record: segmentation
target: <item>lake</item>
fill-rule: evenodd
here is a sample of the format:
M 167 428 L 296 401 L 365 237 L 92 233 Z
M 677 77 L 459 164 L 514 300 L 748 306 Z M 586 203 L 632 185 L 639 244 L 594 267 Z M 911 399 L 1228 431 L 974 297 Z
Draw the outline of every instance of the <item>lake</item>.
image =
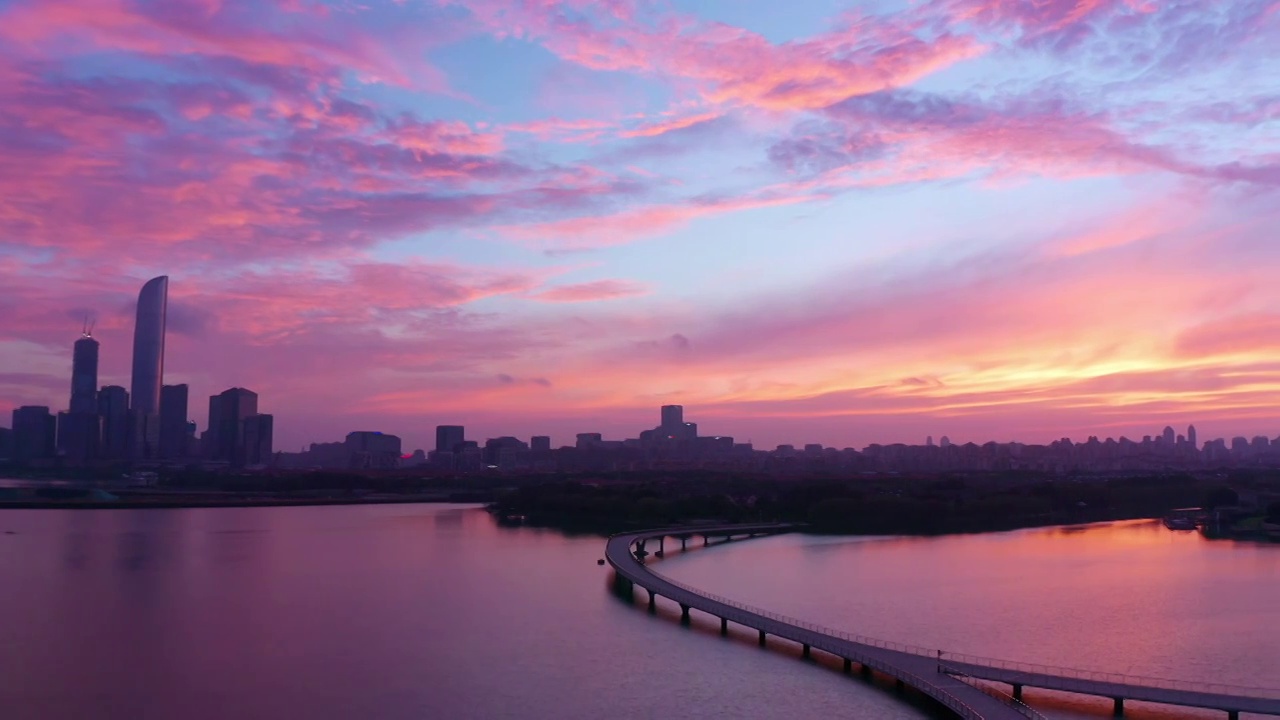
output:
M 674 606 L 655 617 L 610 593 L 610 569 L 596 565 L 605 541 L 528 528 L 502 529 L 478 508 L 441 505 L 78 511 L 0 510 L 0 703 L 5 718 L 536 718 L 821 717 L 926 718 L 928 707 L 884 685 L 843 676 L 836 666 L 798 661 L 799 650 L 781 641 L 762 651 L 746 632 L 722 640 L 711 617 L 681 628 Z M 1208 541 L 1152 523 L 1119 524 L 926 539 L 829 538 L 788 535 L 670 555 L 653 568 L 706 590 L 835 627 L 894 640 L 1010 659 L 1249 685 L 1280 685 L 1280 635 L 1274 608 L 1280 593 L 1280 546 Z M 1028 690 L 1028 699 L 1054 718 L 1108 717 L 1111 703 Z M 1223 717 L 1219 714 L 1133 705 L 1130 717 L 1173 718 Z

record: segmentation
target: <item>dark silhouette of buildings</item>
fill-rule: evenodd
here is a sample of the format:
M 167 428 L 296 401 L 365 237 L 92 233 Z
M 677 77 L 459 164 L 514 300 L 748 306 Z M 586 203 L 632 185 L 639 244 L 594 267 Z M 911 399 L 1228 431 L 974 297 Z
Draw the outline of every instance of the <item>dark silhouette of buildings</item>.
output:
M 57 421 L 47 406 L 23 406 L 13 410 L 12 417 L 12 457 L 15 462 L 22 464 L 34 461 L 52 459 L 55 453 L 55 448 Z
M 171 460 L 188 456 L 188 420 L 189 390 L 186 384 L 162 386 L 160 398 L 159 423 L 159 458 Z
M 531 451 L 538 453 L 545 453 L 551 451 L 551 438 L 548 436 L 534 436 L 531 438 L 530 447 Z

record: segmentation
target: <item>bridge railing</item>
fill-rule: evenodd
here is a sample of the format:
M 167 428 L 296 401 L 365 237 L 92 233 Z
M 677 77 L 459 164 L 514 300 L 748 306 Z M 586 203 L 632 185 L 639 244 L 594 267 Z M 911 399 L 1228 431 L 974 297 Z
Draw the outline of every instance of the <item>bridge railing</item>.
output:
M 1049 720 L 1046 716 L 1040 713 L 1017 698 L 1005 692 L 981 679 L 970 676 L 959 670 L 942 662 L 939 667 L 944 672 L 955 677 L 980 690 L 1000 700 L 1030 720 Z
M 1280 699 L 1280 689 L 1241 686 L 1221 683 L 1211 683 L 1095 671 L 1005 660 L 943 651 L 941 658 L 950 662 L 1018 672 L 1097 682 L 1191 692 L 1263 699 Z
M 934 658 L 938 657 L 938 651 L 924 647 L 887 641 L 838 630 L 820 624 L 807 621 L 757 607 L 699 589 L 680 582 L 650 570 L 648 571 L 663 580 L 688 592 L 719 603 L 773 620 L 802 628 L 810 631 L 877 648 L 891 650 L 904 653 Z
M 695 595 L 750 613 L 818 633 L 877 648 L 965 664 L 1095 682 L 1100 682 L 1183 691 L 1272 700 L 1280 698 L 1280 689 L 1253 687 L 1101 672 L 1014 661 L 945 651 L 869 637 L 832 628 L 757 607 L 699 589 L 672 579 L 646 567 L 647 571 L 667 582 Z

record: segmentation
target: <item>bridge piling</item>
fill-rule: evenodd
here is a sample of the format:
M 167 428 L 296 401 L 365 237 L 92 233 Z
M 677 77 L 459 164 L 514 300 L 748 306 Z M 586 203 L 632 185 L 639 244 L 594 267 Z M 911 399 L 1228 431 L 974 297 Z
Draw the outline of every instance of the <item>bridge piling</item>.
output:
M 766 647 L 766 634 L 764 630 L 759 630 L 759 647 Z
M 681 547 L 682 551 L 687 550 L 687 542 L 688 538 L 682 536 L 680 539 L 681 543 Z
M 652 591 L 649 592 L 648 607 L 648 611 L 651 613 L 656 613 L 656 598 L 657 594 Z
M 843 672 L 846 674 L 851 674 L 852 670 L 852 660 L 848 658 L 844 658 L 843 663 Z
M 872 676 L 872 671 L 871 667 L 865 664 L 860 664 L 860 674 L 865 678 L 870 679 Z
M 690 607 L 687 605 L 681 604 L 681 622 L 684 624 L 690 624 L 690 614 L 689 616 Z
M 1115 717 L 1123 717 L 1124 713 L 1124 699 L 1118 697 L 1113 699 L 1114 700 L 1113 715 Z
M 1014 699 L 1021 700 L 1023 687 L 1021 684 L 1014 683 L 1012 686 L 1012 696 Z
M 720 634 L 723 636 L 727 636 L 728 624 L 727 618 L 720 618 Z
M 1239 711 L 1233 710 L 1228 711 L 1228 720 L 1239 720 Z
M 895 679 L 895 689 L 899 694 L 905 690 L 905 682 L 901 679 Z
M 808 660 L 811 656 L 810 645 L 806 644 L 802 644 L 802 657 Z

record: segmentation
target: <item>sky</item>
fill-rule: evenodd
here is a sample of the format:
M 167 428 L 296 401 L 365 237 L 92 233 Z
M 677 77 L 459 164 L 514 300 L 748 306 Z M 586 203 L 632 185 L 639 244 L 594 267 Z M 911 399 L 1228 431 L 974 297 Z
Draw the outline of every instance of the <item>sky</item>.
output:
M 435 424 L 466 424 L 470 438 L 549 433 L 558 445 L 590 430 L 621 439 L 658 424 L 658 405 L 680 403 L 701 431 L 766 446 L 814 441 L 841 448 L 949 436 L 954 442 L 1138 436 L 1195 422 L 1201 438 L 1280 432 L 1280 0 L 408 0 L 0 0 L 0 418 L 21 404 L 67 407 L 72 346 L 89 316 L 102 349 L 100 384 L 128 384 L 135 295 L 149 277 L 171 277 L 165 382 L 191 385 L 191 418 L 204 430 L 208 396 L 237 385 L 254 390 L 275 421 L 277 449 L 292 450 L 360 429 L 399 433 L 408 449 L 431 446 Z

